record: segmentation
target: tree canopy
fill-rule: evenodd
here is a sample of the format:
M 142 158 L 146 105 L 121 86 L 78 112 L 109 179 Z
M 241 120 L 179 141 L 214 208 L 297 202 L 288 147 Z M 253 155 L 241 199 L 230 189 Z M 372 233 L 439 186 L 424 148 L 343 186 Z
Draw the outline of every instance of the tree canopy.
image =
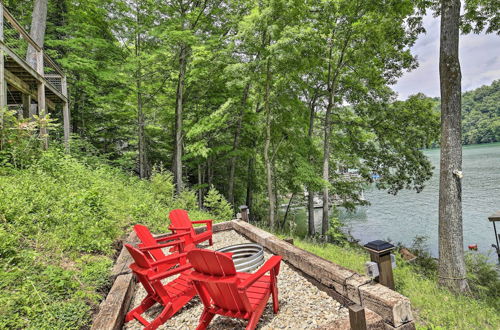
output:
M 178 194 L 185 188 L 199 192 L 199 205 L 203 206 L 203 197 L 212 186 L 222 193 L 232 205 L 248 204 L 255 219 L 267 219 L 273 226 L 280 223 L 277 211 L 287 195 L 308 192 L 310 196 L 339 197 L 347 204 L 356 201 L 363 182 L 369 182 L 373 173 L 380 174 L 379 187 L 394 193 L 403 188 L 420 190 L 431 174 L 431 166 L 419 149 L 429 146 L 437 137 L 438 115 L 433 109 L 433 103 L 420 94 L 403 101 L 396 101 L 396 95 L 390 88 L 405 71 L 417 67 L 410 48 L 423 30 L 420 8 L 413 2 L 318 0 L 219 1 L 86 0 L 49 1 L 45 41 L 46 51 L 62 65 L 68 74 L 73 132 L 89 142 L 109 159 L 112 164 L 137 173 L 141 177 L 150 177 L 154 165 L 172 170 Z M 8 0 L 6 4 L 28 29 L 32 2 L 27 0 Z M 349 168 L 359 169 L 362 182 L 345 180 L 342 174 Z M 327 230 L 329 213 L 326 209 L 323 233 Z

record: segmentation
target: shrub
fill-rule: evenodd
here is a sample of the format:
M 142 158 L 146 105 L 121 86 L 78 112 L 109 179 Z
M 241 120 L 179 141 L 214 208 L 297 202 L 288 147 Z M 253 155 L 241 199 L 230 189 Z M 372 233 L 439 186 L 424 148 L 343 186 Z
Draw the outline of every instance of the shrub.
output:
M 9 167 L 24 168 L 33 162 L 38 156 L 41 143 L 41 138 L 38 131 L 41 126 L 45 126 L 54 127 L 55 125 L 48 114 L 44 119 L 34 116 L 35 120 L 30 120 L 26 119 L 22 120 L 18 120 L 16 111 L 12 111 L 4 109 L 0 109 L 0 118 L 2 118 L 2 127 L 0 130 L 0 165 Z
M 198 209 L 198 204 L 197 197 L 196 193 L 188 189 L 184 189 L 175 199 L 173 208 L 178 208 L 188 210 Z
M 414 262 L 415 268 L 418 272 L 425 275 L 430 277 L 434 277 L 437 273 L 438 268 L 438 264 L 436 260 L 432 256 L 429 251 L 427 244 L 428 237 L 424 236 L 419 236 L 417 235 L 414 239 L 410 248 L 410 251 L 417 257 Z
M 165 170 L 161 167 L 154 167 L 152 175 L 150 179 L 151 183 L 151 187 L 157 199 L 161 201 L 167 205 L 172 205 L 174 201 L 175 195 L 175 188 L 173 174 L 170 172 Z
M 327 233 L 326 232 L 327 241 L 335 244 L 344 245 L 348 242 L 348 236 L 341 230 L 344 226 L 344 224 L 340 221 L 338 217 L 334 216 L 332 216 L 329 221 L 329 227 Z
M 488 257 L 478 253 L 470 252 L 466 254 L 465 258 L 467 269 L 467 279 L 472 292 L 475 297 L 486 301 L 500 313 L 500 277 L 495 265 L 488 262 Z
M 8 171 L 0 172 L 0 306 L 0 328 L 23 328 L 42 329 L 46 328 L 75 329 L 87 328 L 91 321 L 91 312 L 97 307 L 110 285 L 109 274 L 113 261 L 115 242 L 131 230 L 131 225 L 137 223 L 148 225 L 155 233 L 166 232 L 168 225 L 168 210 L 178 204 L 189 210 L 196 206 L 196 196 L 188 190 L 172 202 L 173 185 L 170 174 L 165 171 L 157 171 L 149 181 L 136 178 L 108 165 L 95 154 L 86 159 L 81 149 L 73 148 L 76 156 L 65 154 L 60 146 L 55 145 L 45 152 L 37 152 L 37 156 L 22 166 L 11 166 Z M 189 212 L 193 218 L 211 218 L 205 212 Z
M 212 186 L 211 186 L 206 196 L 205 197 L 204 206 L 215 216 L 217 220 L 229 220 L 232 218 L 233 214 L 232 208 L 230 203 Z

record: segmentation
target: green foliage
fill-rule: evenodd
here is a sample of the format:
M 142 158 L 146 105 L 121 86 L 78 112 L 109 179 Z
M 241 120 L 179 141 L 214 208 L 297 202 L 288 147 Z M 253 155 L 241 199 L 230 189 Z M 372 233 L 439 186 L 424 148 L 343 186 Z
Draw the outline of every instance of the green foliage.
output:
M 168 205 L 172 205 L 174 201 L 175 197 L 175 186 L 173 182 L 173 176 L 171 172 L 166 171 L 162 168 L 154 168 L 150 179 L 151 183 L 151 187 L 157 199 Z
M 467 277 L 469 285 L 474 296 L 480 299 L 487 301 L 491 307 L 495 308 L 498 311 L 500 311 L 500 286 L 500 277 L 498 267 L 489 261 L 487 256 L 477 253 L 470 252 L 466 254 L 465 260 L 467 268 Z
M 18 118 L 17 111 L 12 110 L 0 109 L 0 117 L 2 121 L 2 129 L 0 129 L 0 166 L 23 168 L 32 163 L 37 157 L 39 150 L 42 145 L 42 137 L 39 132 L 40 127 L 45 127 L 52 130 L 58 126 L 50 116 L 49 114 L 43 118 L 35 115 L 32 120 Z
M 468 92 L 463 93 L 462 102 L 462 116 L 463 144 L 491 143 L 500 141 L 500 80 L 496 80 L 489 86 L 484 86 Z
M 364 273 L 364 264 L 367 260 L 367 256 L 361 249 L 351 246 L 339 246 L 335 244 L 327 243 L 319 243 L 312 240 L 294 238 L 294 245 L 306 250 L 321 257 L 336 263 L 347 268 L 355 271 L 359 273 Z
M 233 211 L 231 205 L 227 201 L 222 194 L 220 194 L 212 185 L 204 199 L 204 206 L 215 216 L 217 220 L 227 221 L 233 219 Z
M 426 243 L 428 238 L 425 236 L 416 236 L 413 241 L 410 250 L 417 258 L 413 263 L 419 267 L 414 268 L 421 273 L 427 276 L 431 277 L 435 277 L 437 273 L 438 269 L 438 264 L 436 260 L 432 256 L 430 253 Z
M 329 142 L 332 152 L 330 159 L 332 192 L 349 200 L 356 199 L 361 183 L 336 182 L 335 174 L 339 168 L 359 168 L 365 179 L 374 171 L 382 175 L 381 187 L 396 191 L 407 187 L 421 189 L 429 175 L 430 167 L 417 148 L 434 135 L 435 121 L 425 101 L 416 96 L 405 102 L 397 102 L 389 87 L 403 71 L 415 67 L 416 63 L 409 50 L 422 28 L 417 5 L 410 1 L 394 2 L 378 1 L 248 1 L 196 2 L 183 0 L 177 5 L 171 2 L 108 0 L 65 0 L 49 2 L 45 43 L 47 53 L 56 58 L 68 74 L 73 131 L 84 139 L 76 139 L 74 144 L 88 150 L 84 143 L 90 144 L 112 164 L 130 171 L 137 171 L 139 107 L 143 115 L 147 174 L 157 163 L 172 168 L 175 128 L 181 53 L 187 57 L 182 101 L 183 171 L 187 188 L 196 185 L 198 195 L 204 195 L 211 184 L 235 205 L 255 201 L 256 205 L 249 205 L 257 218 L 267 214 L 265 199 L 269 200 L 262 153 L 266 128 L 270 128 L 268 156 L 272 171 L 273 190 L 277 196 L 302 192 L 304 187 L 317 192 L 326 184 L 321 178 L 324 116 L 330 90 L 334 88 L 332 134 Z M 25 26 L 29 25 L 32 2 L 25 0 L 8 0 L 6 4 Z M 229 163 L 235 167 L 228 177 Z M 247 198 L 247 192 L 256 198 Z
M 347 242 L 347 237 L 345 233 L 341 230 L 343 226 L 343 225 L 337 216 L 332 216 L 329 222 L 329 226 L 328 230 L 326 234 L 328 242 L 341 245 Z
M 494 80 L 490 86 L 486 85 L 473 90 L 462 93 L 462 145 L 489 143 L 500 142 L 500 80 Z M 440 98 L 432 98 L 435 104 L 434 108 L 438 113 L 440 110 Z M 435 142 L 432 147 L 438 147 L 439 143 Z
M 188 210 L 195 209 L 198 207 L 198 203 L 196 194 L 195 192 L 188 189 L 184 189 L 176 198 L 174 204 L 175 208 L 179 208 Z
M 78 141 L 73 147 L 75 156 L 65 154 L 55 147 L 46 152 L 38 152 L 38 156 L 23 164 L 24 169 L 14 167 L 0 173 L 0 305 L 0 328 L 63 329 L 80 329 L 89 327 L 91 312 L 97 307 L 110 285 L 109 274 L 113 261 L 115 242 L 130 230 L 132 224 L 141 223 L 148 225 L 156 233 L 167 232 L 169 210 L 179 205 L 196 207 L 196 199 L 191 192 L 172 200 L 172 175 L 165 171 L 156 171 L 150 182 L 138 179 L 106 164 L 96 156 L 85 157 L 83 151 L 76 148 L 86 144 Z M 189 214 L 193 219 L 210 218 L 208 214 L 194 210 Z M 180 199 L 189 196 L 187 202 Z
M 464 13 L 461 20 L 461 28 L 463 33 L 471 33 L 469 32 L 479 33 L 485 30 L 486 33 L 495 33 L 500 34 L 500 20 L 498 14 L 500 10 L 500 5 L 498 1 L 492 0 L 466 0 L 465 3 Z

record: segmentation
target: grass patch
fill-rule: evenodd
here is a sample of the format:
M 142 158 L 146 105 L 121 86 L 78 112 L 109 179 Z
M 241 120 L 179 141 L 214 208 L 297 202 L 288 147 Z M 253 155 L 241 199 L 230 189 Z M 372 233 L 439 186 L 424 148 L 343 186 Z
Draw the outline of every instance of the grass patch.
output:
M 45 152 L 31 164 L 20 168 L 5 166 L 0 167 L 0 306 L 0 329 L 80 329 L 90 326 L 92 312 L 96 309 L 110 285 L 109 275 L 115 253 L 115 242 L 129 233 L 132 224 L 139 223 L 148 225 L 154 233 L 167 232 L 169 210 L 179 207 L 190 210 L 190 216 L 194 219 L 212 218 L 205 212 L 197 211 L 196 196 L 188 190 L 179 198 L 174 197 L 172 182 L 168 172 L 156 172 L 151 181 L 141 180 L 120 170 L 107 165 L 99 159 L 69 156 L 55 149 Z
M 367 260 L 367 255 L 364 254 L 357 249 L 347 246 L 344 247 L 326 243 L 315 243 L 300 239 L 294 239 L 294 244 L 298 247 L 310 252 L 323 258 L 331 261 L 342 266 L 360 273 L 364 273 L 364 264 Z
M 490 301 L 466 296 L 456 295 L 447 290 L 438 287 L 436 279 L 421 274 L 417 268 L 398 257 L 397 267 L 394 271 L 396 290 L 410 299 L 414 310 L 418 329 L 450 329 L 497 329 L 500 322 L 500 314 Z M 294 237 L 294 245 L 340 265 L 360 273 L 364 273 L 364 263 L 369 260 L 369 256 L 362 248 L 350 246 L 340 246 L 326 243 L 317 243 Z M 493 299 L 498 299 L 498 296 L 493 296 Z M 491 291 L 489 295 L 495 295 Z

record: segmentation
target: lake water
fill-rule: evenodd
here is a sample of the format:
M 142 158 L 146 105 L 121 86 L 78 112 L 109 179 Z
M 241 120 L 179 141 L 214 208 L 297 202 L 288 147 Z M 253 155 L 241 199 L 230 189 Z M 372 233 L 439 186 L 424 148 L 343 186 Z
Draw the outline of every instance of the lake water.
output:
M 396 243 L 400 242 L 409 247 L 416 236 L 427 236 L 427 247 L 433 256 L 438 257 L 438 200 L 439 178 L 439 149 L 423 151 L 435 168 L 433 175 L 422 192 L 418 193 L 408 190 L 402 190 L 395 196 L 372 187 L 365 191 L 364 196 L 372 205 L 360 207 L 353 213 L 341 209 L 339 217 L 344 226 L 344 230 L 364 244 L 370 241 L 378 239 L 390 240 Z M 463 212 L 464 250 L 470 244 L 477 244 L 480 252 L 489 256 L 492 261 L 496 260 L 496 254 L 491 246 L 495 242 L 495 238 L 492 225 L 486 218 L 500 209 L 500 143 L 468 146 L 463 146 Z M 305 235 L 307 231 L 307 215 L 304 207 L 292 209 L 289 214 L 290 223 L 296 223 L 294 231 L 299 235 Z M 316 232 L 321 232 L 321 209 L 315 209 Z M 496 229 L 500 230 L 499 222 Z
M 428 248 L 434 256 L 438 256 L 438 200 L 439 178 L 439 149 L 433 149 L 424 152 L 434 166 L 434 174 L 421 193 L 405 190 L 401 191 L 395 196 L 391 195 L 386 192 L 372 188 L 365 191 L 365 197 L 372 205 L 360 207 L 353 214 L 342 210 L 339 217 L 345 225 L 345 229 L 351 233 L 353 237 L 360 240 L 362 244 L 375 239 L 390 239 L 395 242 L 400 242 L 409 247 L 416 236 L 426 236 Z M 494 144 L 463 146 L 463 214 L 464 248 L 471 244 L 477 244 L 480 252 L 497 258 L 491 245 L 495 240 L 492 224 L 486 218 L 500 209 L 500 143 Z

